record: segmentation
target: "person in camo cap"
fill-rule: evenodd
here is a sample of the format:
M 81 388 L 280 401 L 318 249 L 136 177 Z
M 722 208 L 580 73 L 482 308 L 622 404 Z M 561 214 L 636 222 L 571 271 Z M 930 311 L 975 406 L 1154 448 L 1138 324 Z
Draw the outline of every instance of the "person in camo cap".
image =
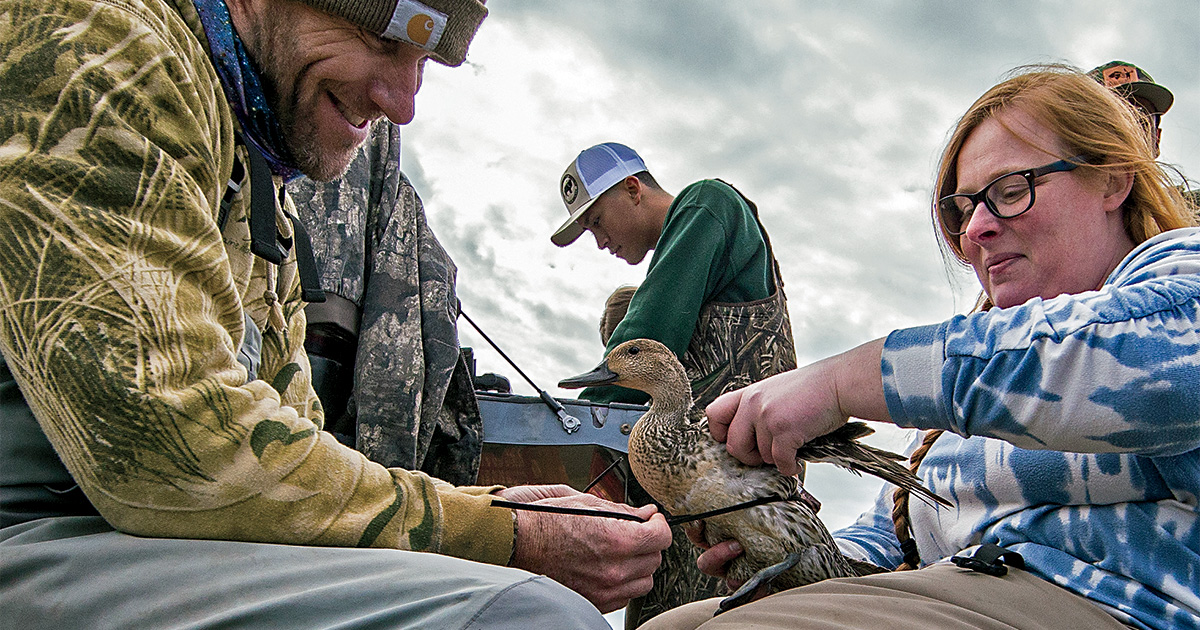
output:
M 311 384 L 303 305 L 323 299 L 308 238 L 284 185 L 302 174 L 321 181 L 341 175 L 379 119 L 408 124 L 426 60 L 458 66 L 487 11 L 477 0 L 0 0 L 0 211 L 6 227 L 0 239 L 0 553 L 4 566 L 0 610 L 26 628 L 448 628 L 609 627 L 601 614 L 647 591 L 671 531 L 652 506 L 636 510 L 562 487 L 457 487 L 426 474 L 375 464 L 322 430 L 324 413 Z M 647 522 L 555 515 L 493 507 L 493 497 L 636 513 Z
M 1149 73 L 1135 65 L 1124 61 L 1114 60 L 1091 70 L 1088 74 L 1095 80 L 1118 93 L 1143 117 L 1143 125 L 1147 129 L 1155 158 L 1159 156 L 1161 140 L 1161 117 L 1173 106 L 1174 96 L 1167 88 L 1155 82 Z M 1181 185 L 1180 189 L 1186 201 L 1191 205 L 1193 211 L 1200 217 L 1200 189 L 1188 189 L 1186 185 Z
M 1158 157 L 1161 137 L 1160 117 L 1167 112 L 1173 104 L 1174 96 L 1168 89 L 1156 83 L 1148 73 L 1135 65 L 1124 61 L 1114 60 L 1093 69 L 1088 73 L 1093 79 L 1118 93 L 1139 111 L 1145 118 L 1154 153 Z

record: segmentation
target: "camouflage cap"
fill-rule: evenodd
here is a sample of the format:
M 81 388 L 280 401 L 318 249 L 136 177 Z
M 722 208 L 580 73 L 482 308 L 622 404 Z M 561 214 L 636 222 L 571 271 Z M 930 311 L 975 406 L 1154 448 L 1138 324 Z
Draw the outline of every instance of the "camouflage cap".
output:
M 1136 65 L 1124 61 L 1114 60 L 1092 70 L 1087 74 L 1101 84 L 1113 89 L 1127 99 L 1131 96 L 1143 98 L 1151 104 L 1155 111 L 1150 114 L 1162 114 L 1169 110 L 1173 103 L 1173 94 L 1164 87 L 1156 83 L 1150 75 Z
M 428 51 L 435 60 L 448 66 L 458 66 L 464 62 L 469 44 L 487 13 L 482 0 L 300 0 L 312 7 L 343 18 L 384 38 L 406 42 Z

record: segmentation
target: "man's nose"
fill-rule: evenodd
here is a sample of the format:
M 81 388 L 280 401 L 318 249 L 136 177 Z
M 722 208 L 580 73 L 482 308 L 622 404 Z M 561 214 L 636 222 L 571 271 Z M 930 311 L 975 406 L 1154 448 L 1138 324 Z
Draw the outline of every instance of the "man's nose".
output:
M 393 52 L 381 60 L 377 77 L 370 89 L 370 97 L 382 113 L 393 123 L 402 125 L 411 122 L 415 114 L 415 98 L 421 86 L 425 59 L 424 52 L 411 46 L 406 46 L 401 49 Z
M 601 250 L 606 248 L 609 242 L 609 240 L 606 235 L 594 230 L 591 230 L 592 234 L 595 239 L 597 248 Z

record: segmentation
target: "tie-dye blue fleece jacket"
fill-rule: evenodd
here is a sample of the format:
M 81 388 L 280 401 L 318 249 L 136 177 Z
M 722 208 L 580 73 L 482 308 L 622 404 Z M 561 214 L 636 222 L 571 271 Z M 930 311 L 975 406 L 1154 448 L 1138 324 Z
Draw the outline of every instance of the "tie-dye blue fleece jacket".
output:
M 1200 227 L 1168 231 L 1143 243 L 1122 261 L 1098 291 L 1033 300 L 1017 307 L 961 316 L 936 325 L 896 331 L 887 338 L 882 361 L 885 394 L 892 420 L 901 427 L 945 430 L 924 459 L 918 473 L 929 487 L 956 505 L 938 510 L 918 501 L 909 501 L 915 537 L 923 562 L 934 562 L 989 541 L 1020 553 L 1032 573 L 1096 602 L 1126 624 L 1155 629 L 1200 627 Z M 884 487 L 873 509 L 836 534 L 844 553 L 890 567 L 900 564 L 901 554 L 891 521 L 891 488 Z

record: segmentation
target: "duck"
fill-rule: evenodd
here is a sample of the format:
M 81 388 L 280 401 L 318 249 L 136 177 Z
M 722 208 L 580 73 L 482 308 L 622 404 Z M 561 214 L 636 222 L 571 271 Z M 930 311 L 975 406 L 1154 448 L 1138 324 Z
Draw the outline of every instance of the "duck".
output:
M 562 380 L 558 386 L 569 389 L 601 385 L 620 385 L 650 394 L 650 409 L 632 426 L 627 453 L 630 470 L 643 489 L 670 515 L 697 515 L 753 501 L 772 501 L 703 518 L 697 530 L 709 546 L 731 539 L 739 541 L 744 552 L 727 567 L 727 580 L 744 585 L 719 604 L 718 614 L 765 592 L 775 592 L 828 579 L 881 572 L 885 569 L 843 555 L 816 512 L 820 503 L 807 499 L 799 477 L 781 474 L 774 465 L 751 466 L 738 460 L 711 436 L 704 410 L 695 406 L 686 372 L 673 352 L 658 341 L 634 338 L 617 346 L 590 372 Z M 873 432 L 865 423 L 854 421 L 801 447 L 797 460 L 829 462 L 857 473 L 868 473 L 909 488 L 915 495 L 944 506 L 949 503 L 924 487 L 908 469 L 898 463 L 903 457 L 857 441 Z

